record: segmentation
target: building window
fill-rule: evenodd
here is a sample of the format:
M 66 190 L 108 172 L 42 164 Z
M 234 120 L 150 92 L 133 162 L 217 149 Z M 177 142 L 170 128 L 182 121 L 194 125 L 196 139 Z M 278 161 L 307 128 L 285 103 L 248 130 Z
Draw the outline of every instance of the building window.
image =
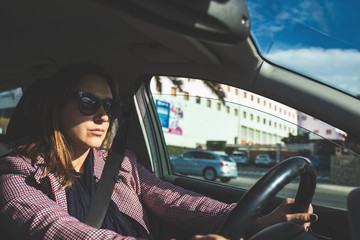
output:
M 273 125 L 272 124 L 271 120 L 269 120 L 269 126 Z
M 263 124 L 266 124 L 266 119 L 264 117 L 263 121 Z
M 274 122 L 274 126 L 276 129 L 277 126 L 277 122 Z
M 332 134 L 332 130 L 328 129 L 327 128 L 326 133 L 327 135 L 331 135 Z
M 230 113 L 230 107 L 228 106 L 226 106 L 226 112 L 229 113 Z
M 199 104 L 201 103 L 201 97 L 197 96 L 196 97 L 196 103 Z
M 252 96 L 250 97 L 252 102 L 254 99 L 253 95 L 250 95 Z
M 254 117 L 253 114 L 250 114 L 250 120 L 253 120 Z
M 319 133 L 319 130 L 314 130 L 314 133 L 317 134 Z
M 301 118 L 302 120 L 306 120 L 307 119 L 306 115 L 302 115 Z
M 188 102 L 189 98 L 189 93 L 188 92 L 184 92 L 184 100 L 187 100 Z
M 230 92 L 230 86 L 227 86 L 227 91 Z
M 263 104 L 265 107 L 266 105 L 266 101 L 264 99 Z
M 247 96 L 247 92 L 244 91 L 243 94 L 244 98 L 248 97 Z
M 235 88 L 235 94 L 238 95 L 238 93 L 239 93 L 237 88 Z
M 260 122 L 260 118 L 261 117 L 257 116 L 257 122 Z
M 282 108 L 280 106 L 279 111 L 281 114 L 282 112 Z
M 269 103 L 269 107 L 271 110 L 272 105 L 273 104 Z
M 211 107 L 211 100 L 209 98 L 207 101 L 207 107 Z
M 238 116 L 238 109 L 234 109 L 234 115 L 237 116 Z
M 217 103 L 217 110 L 221 110 L 221 104 L 219 103 Z
M 171 95 L 176 96 L 176 89 L 177 88 L 173 87 L 171 89 Z
M 260 104 L 260 98 L 257 98 L 257 103 Z
M 243 111 L 243 118 L 246 119 L 246 115 L 247 115 L 245 111 Z

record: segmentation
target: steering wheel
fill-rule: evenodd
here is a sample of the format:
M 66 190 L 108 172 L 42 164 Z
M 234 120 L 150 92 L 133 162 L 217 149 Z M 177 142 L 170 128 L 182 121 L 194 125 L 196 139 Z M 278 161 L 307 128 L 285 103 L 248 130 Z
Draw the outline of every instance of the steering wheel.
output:
M 259 215 L 264 208 L 276 195 L 276 194 L 295 178 L 300 175 L 300 181 L 297 193 L 295 198 L 295 202 L 292 206 L 292 212 L 306 212 L 311 201 L 316 187 L 316 171 L 309 159 L 299 156 L 288 158 L 270 169 L 245 195 L 241 197 L 236 206 L 229 216 L 220 227 L 219 234 L 233 240 L 243 238 L 245 237 L 246 232 L 254 221 Z

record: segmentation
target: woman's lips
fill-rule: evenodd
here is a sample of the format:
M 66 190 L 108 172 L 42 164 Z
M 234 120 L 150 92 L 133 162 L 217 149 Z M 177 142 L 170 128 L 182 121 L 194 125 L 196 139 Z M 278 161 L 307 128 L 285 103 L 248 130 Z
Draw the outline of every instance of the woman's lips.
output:
M 104 134 L 105 131 L 102 129 L 93 129 L 89 131 L 92 133 L 92 134 L 100 136 Z

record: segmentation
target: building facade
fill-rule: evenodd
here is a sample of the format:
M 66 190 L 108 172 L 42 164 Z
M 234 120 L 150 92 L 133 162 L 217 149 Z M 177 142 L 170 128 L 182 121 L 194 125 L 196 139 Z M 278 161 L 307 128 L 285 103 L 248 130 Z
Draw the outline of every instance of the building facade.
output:
M 250 92 L 225 85 L 221 86 L 226 95 L 224 103 L 218 99 L 216 95 L 200 80 L 188 79 L 183 79 L 182 92 L 177 89 L 167 77 L 161 77 L 161 93 L 155 81 L 151 81 L 151 88 L 163 128 L 166 140 L 168 145 L 188 147 L 193 147 L 200 144 L 205 145 L 207 141 L 226 141 L 227 145 L 270 145 L 283 144 L 281 138 L 288 137 L 289 133 L 296 135 L 298 130 L 297 125 L 298 118 L 296 110 L 285 105 Z M 235 126 L 229 129 L 228 126 Z M 194 124 L 199 121 L 202 123 Z

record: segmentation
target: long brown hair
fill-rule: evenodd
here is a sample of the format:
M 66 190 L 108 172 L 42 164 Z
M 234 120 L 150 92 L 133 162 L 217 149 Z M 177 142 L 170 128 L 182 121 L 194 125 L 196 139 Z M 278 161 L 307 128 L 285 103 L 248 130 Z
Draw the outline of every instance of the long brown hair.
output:
M 72 149 L 68 144 L 61 130 L 59 122 L 61 111 L 73 93 L 75 86 L 83 75 L 94 74 L 104 77 L 109 85 L 112 92 L 113 98 L 118 99 L 118 94 L 116 84 L 111 78 L 106 75 L 104 69 L 97 65 L 90 63 L 76 63 L 64 67 L 59 71 L 50 79 L 42 79 L 38 80 L 28 87 L 14 112 L 8 127 L 7 134 L 9 138 L 13 143 L 10 150 L 17 154 L 26 156 L 35 161 L 40 154 L 45 160 L 47 172 L 53 172 L 63 187 L 71 186 L 74 179 L 75 173 L 72 164 Z M 110 148 L 115 131 L 114 128 L 114 120 L 110 120 L 109 128 L 102 147 L 106 149 Z

